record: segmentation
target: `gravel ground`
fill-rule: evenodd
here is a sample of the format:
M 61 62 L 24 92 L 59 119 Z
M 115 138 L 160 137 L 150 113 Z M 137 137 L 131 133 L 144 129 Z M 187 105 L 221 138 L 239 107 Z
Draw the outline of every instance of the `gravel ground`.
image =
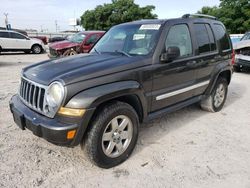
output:
M 20 72 L 22 68 L 34 62 L 47 59 L 47 54 L 37 55 L 8 54 L 0 56 L 0 179 L 0 187 L 119 187 L 208 187 L 235 187 L 250 187 L 250 106 L 250 86 L 250 73 L 235 73 L 229 88 L 228 99 L 222 112 L 214 113 L 203 112 L 196 104 L 145 124 L 141 129 L 138 143 L 131 157 L 124 163 L 114 168 L 106 170 L 93 166 L 83 154 L 80 147 L 70 148 L 55 146 L 35 136 L 29 131 L 22 131 L 14 123 L 9 109 L 8 102 L 13 94 L 17 93 L 19 82 Z

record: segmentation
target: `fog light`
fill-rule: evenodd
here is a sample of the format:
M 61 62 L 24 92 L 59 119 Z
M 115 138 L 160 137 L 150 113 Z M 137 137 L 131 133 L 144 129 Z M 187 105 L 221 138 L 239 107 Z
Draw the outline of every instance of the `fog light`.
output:
M 68 131 L 67 134 L 67 139 L 73 139 L 75 135 L 76 131 L 77 130 L 70 130 L 72 131 Z
M 86 110 L 84 109 L 77 109 L 67 108 L 61 107 L 58 112 L 58 114 L 68 116 L 80 117 L 83 116 Z

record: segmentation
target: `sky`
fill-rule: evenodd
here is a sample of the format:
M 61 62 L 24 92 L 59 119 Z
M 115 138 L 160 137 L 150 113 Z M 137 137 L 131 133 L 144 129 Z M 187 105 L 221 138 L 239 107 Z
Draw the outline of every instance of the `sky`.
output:
M 69 26 L 69 19 L 74 18 L 79 18 L 87 10 L 94 9 L 98 5 L 111 2 L 111 0 L 0 0 L 0 27 L 5 25 L 5 18 L 4 13 L 8 13 L 8 18 L 12 28 L 25 29 L 36 29 L 39 31 L 43 30 L 47 30 L 50 32 L 56 32 L 56 21 L 60 31 L 73 29 L 72 26 Z M 158 18 L 171 18 L 180 17 L 184 14 L 189 13 L 194 13 L 201 9 L 204 6 L 218 6 L 220 1 L 218 0 L 187 0 L 183 1 L 179 0 L 135 0 L 135 3 L 141 5 L 139 6 L 153 5 L 156 7 L 154 13 L 158 15 Z

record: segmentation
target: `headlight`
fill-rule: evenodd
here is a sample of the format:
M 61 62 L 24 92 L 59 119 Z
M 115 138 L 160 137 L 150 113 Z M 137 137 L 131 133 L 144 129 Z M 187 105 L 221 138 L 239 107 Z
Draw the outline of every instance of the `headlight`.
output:
M 46 99 L 47 103 L 50 108 L 54 108 L 58 109 L 58 108 L 61 104 L 64 97 L 64 89 L 63 85 L 59 82 L 54 82 L 48 87 L 46 95 Z

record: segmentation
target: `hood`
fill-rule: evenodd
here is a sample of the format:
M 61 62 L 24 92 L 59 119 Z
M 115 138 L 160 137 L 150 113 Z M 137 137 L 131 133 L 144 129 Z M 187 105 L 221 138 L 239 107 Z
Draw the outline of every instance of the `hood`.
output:
M 49 45 L 49 47 L 54 49 L 57 50 L 65 49 L 73 47 L 80 46 L 80 44 L 78 43 L 74 43 L 67 40 L 65 40 L 63 41 L 55 42 Z
M 144 61 L 145 57 L 139 56 L 130 57 L 118 55 L 104 54 L 99 55 L 97 54 L 81 54 L 77 55 L 64 58 L 54 60 L 50 60 L 34 64 L 23 69 L 23 76 L 31 80 L 44 85 L 48 85 L 52 82 L 57 80 L 61 81 L 66 85 L 86 80 L 91 79 L 105 75 L 111 74 L 113 73 L 136 68 L 144 65 Z
M 243 48 L 250 47 L 250 40 L 244 40 L 240 41 L 234 44 L 233 46 L 235 50 Z

